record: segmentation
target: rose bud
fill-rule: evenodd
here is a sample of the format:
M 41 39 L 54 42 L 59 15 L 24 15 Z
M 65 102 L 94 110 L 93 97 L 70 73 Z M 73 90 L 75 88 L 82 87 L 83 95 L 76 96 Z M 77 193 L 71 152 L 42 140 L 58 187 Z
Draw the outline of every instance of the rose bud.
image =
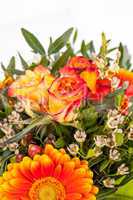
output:
M 30 144 L 28 148 L 28 154 L 32 159 L 36 154 L 40 154 L 42 152 L 42 148 L 39 146 L 34 144 Z

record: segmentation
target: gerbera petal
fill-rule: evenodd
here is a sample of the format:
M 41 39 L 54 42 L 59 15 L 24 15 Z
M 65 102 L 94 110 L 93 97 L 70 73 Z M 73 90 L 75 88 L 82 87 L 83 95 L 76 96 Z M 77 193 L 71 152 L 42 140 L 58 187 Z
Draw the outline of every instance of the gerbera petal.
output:
M 81 161 L 77 158 L 72 159 L 68 156 L 64 150 L 59 151 L 55 149 L 50 145 L 46 145 L 43 155 L 35 155 L 33 159 L 26 157 L 19 163 L 9 164 L 8 169 L 0 179 L 0 200 L 24 200 L 47 199 L 48 196 L 50 199 L 69 200 L 95 200 L 95 196 L 98 191 L 97 187 L 93 185 L 92 175 L 87 167 L 88 162 Z
M 69 193 L 71 194 L 67 194 L 66 199 L 67 200 L 76 200 L 81 199 L 82 195 L 79 193 Z

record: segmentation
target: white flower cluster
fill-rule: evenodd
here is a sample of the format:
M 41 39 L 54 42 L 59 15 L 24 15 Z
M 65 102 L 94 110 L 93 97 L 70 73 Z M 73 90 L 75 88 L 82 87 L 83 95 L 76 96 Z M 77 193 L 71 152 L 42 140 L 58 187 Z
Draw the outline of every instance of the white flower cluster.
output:
M 101 155 L 102 151 L 101 148 L 105 146 L 110 148 L 109 153 L 109 158 L 112 160 L 119 160 L 120 158 L 120 154 L 116 148 L 117 148 L 116 135 L 114 134 L 119 133 L 123 133 L 122 129 L 117 129 L 113 130 L 110 134 L 106 135 L 99 135 L 95 136 L 94 140 L 95 142 L 96 147 L 94 148 L 99 149 L 100 153 L 99 155 Z
M 19 102 L 14 105 L 15 110 L 12 111 L 10 115 L 8 115 L 8 117 L 3 119 L 0 123 L 0 130 L 3 132 L 4 136 L 0 139 L 0 143 L 4 143 L 5 141 L 9 139 L 16 134 L 15 131 L 17 129 L 19 130 L 23 128 L 23 121 L 21 117 L 20 112 L 23 112 L 24 110 L 24 108 L 20 102 Z M 9 144 L 4 147 L 6 148 L 8 147 L 11 151 L 15 151 L 17 149 L 18 145 L 19 144 L 15 142 L 10 144 Z M 14 128 L 15 126 L 15 130 Z
M 120 113 L 119 112 L 119 111 L 115 109 L 113 110 L 109 110 L 108 114 L 107 118 L 108 116 L 107 124 L 108 128 L 113 129 L 114 129 L 118 128 L 118 126 L 123 124 L 125 117 L 125 116 Z

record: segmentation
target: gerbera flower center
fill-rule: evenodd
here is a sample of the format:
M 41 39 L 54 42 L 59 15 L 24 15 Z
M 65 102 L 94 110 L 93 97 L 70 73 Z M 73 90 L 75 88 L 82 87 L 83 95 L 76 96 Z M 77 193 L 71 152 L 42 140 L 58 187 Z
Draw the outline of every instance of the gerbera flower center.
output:
M 50 200 L 65 200 L 65 189 L 63 185 L 56 179 L 53 177 L 45 177 L 47 178 L 40 179 L 34 182 L 31 188 L 30 187 L 29 195 L 30 199 L 33 200 L 47 200 L 45 199 Z

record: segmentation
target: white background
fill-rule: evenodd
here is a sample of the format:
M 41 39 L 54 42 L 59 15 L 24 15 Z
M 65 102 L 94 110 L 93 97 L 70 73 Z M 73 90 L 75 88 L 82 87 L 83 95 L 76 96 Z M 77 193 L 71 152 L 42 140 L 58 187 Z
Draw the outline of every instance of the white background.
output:
M 24 27 L 32 32 L 36 34 L 36 35 L 45 46 L 47 46 L 49 37 L 50 35 L 56 37 L 62 33 L 68 28 L 72 26 L 78 28 L 79 32 L 79 40 L 84 39 L 89 40 L 93 39 L 98 46 L 100 43 L 100 34 L 103 30 L 107 34 L 108 38 L 112 38 L 113 44 L 117 44 L 121 41 L 125 44 L 127 44 L 132 56 L 133 54 L 133 0 L 11 0 L 0 0 L 0 62 L 7 64 L 11 56 L 17 54 L 17 51 L 19 51 L 28 58 L 30 49 L 25 42 L 21 34 L 20 29 L 22 27 Z M 0 77 L 2 76 L 0 72 Z

